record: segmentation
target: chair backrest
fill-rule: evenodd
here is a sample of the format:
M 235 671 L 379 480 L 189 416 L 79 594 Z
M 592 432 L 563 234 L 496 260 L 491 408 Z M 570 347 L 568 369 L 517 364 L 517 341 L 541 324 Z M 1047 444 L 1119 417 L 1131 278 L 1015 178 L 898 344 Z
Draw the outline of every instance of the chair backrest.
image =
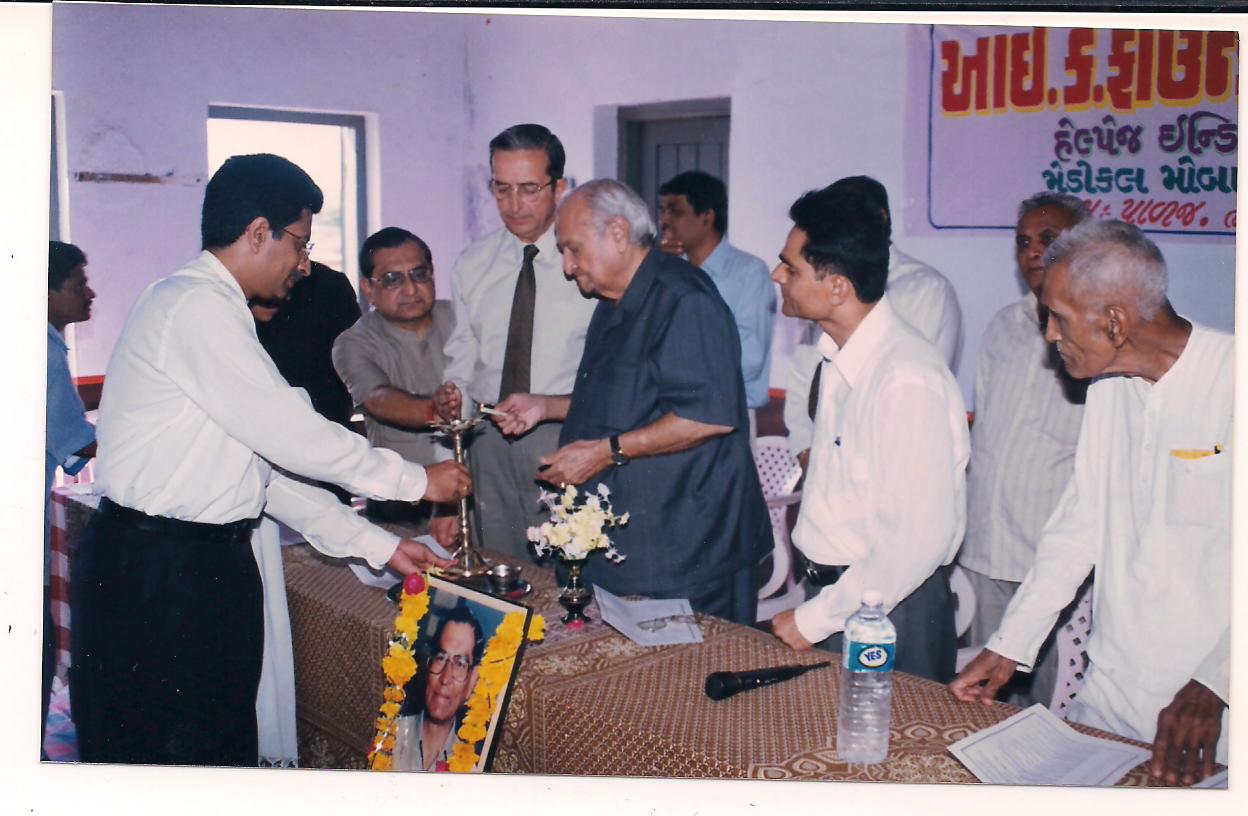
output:
M 801 467 L 796 457 L 789 449 L 787 440 L 780 436 L 762 436 L 755 440 L 753 455 L 765 499 L 793 493 L 801 476 Z
M 1092 625 L 1092 591 L 1093 585 L 1090 581 L 1084 587 L 1069 620 L 1058 628 L 1055 634 L 1055 647 L 1057 651 L 1057 675 L 1052 698 L 1049 705 L 1051 712 L 1064 719 L 1069 705 L 1084 683 L 1087 664 L 1087 644 Z

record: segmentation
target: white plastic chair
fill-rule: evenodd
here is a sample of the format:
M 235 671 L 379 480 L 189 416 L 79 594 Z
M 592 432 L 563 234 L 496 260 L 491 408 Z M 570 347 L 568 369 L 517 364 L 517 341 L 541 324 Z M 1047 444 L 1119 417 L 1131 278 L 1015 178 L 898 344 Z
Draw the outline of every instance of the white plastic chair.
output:
M 1052 713 L 1064 719 L 1069 705 L 1083 685 L 1087 666 L 1087 644 L 1092 625 L 1092 583 L 1088 582 L 1083 589 L 1069 620 L 1055 632 L 1055 644 L 1058 666 L 1053 696 L 1048 707 Z
M 756 439 L 754 447 L 754 459 L 773 528 L 772 574 L 759 591 L 757 622 L 769 620 L 779 613 L 796 607 L 805 599 L 804 591 L 793 575 L 793 556 L 787 521 L 787 507 L 800 501 L 802 495 L 795 489 L 802 475 L 800 464 L 789 449 L 787 440 L 780 436 L 763 436 Z

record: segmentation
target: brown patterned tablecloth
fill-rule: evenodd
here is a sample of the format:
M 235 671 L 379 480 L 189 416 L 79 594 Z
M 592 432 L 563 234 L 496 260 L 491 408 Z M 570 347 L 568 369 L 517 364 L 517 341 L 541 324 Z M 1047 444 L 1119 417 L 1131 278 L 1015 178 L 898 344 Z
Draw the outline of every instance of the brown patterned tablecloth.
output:
M 600 622 L 595 605 L 590 606 L 591 624 L 577 631 L 561 626 L 555 579 L 550 572 L 528 564 L 524 573 L 535 589 L 525 601 L 547 619 L 547 640 L 527 646 L 492 763 L 496 772 L 594 775 L 930 782 L 973 782 L 977 781 L 946 749 L 949 744 L 1018 712 L 1016 706 L 957 703 L 942 685 L 903 673 L 895 674 L 889 756 L 884 764 L 850 766 L 835 758 L 837 675 L 835 664 L 784 683 L 716 702 L 701 691 L 707 673 L 723 670 L 743 670 L 828 659 L 825 652 L 795 654 L 767 633 L 699 615 L 703 644 L 662 647 L 639 647 Z M 307 547 L 287 547 L 284 556 L 294 647 L 301 762 L 304 767 L 361 767 L 384 682 L 379 666 L 395 611 L 381 590 L 363 586 L 346 567 L 319 557 Z M 1119 785 L 1148 785 L 1144 765 L 1132 770 Z M 1133 741 L 1073 723 L 1078 731 L 1124 742 Z

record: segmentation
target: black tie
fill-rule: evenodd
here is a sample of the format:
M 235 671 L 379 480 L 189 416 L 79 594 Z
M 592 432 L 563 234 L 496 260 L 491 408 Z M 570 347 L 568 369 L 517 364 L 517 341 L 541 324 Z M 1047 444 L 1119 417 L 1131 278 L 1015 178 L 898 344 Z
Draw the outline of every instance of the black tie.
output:
M 532 244 L 524 246 L 523 260 L 514 293 L 503 365 L 499 401 L 514 393 L 531 393 L 531 363 L 536 287 L 533 259 L 540 250 Z
M 816 365 L 813 375 L 808 396 L 808 414 L 812 422 L 815 418 L 820 394 L 821 378 L 823 359 L 821 357 L 820 360 Z

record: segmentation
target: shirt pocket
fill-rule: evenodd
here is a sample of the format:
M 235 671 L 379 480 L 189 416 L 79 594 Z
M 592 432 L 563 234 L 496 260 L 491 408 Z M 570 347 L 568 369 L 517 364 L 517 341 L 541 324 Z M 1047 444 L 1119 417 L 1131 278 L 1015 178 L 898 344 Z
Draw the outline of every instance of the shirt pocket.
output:
M 1214 527 L 1225 525 L 1228 517 L 1230 498 L 1229 484 L 1231 464 L 1229 455 L 1215 454 L 1195 459 L 1185 459 L 1173 455 L 1169 456 L 1168 479 L 1166 494 L 1166 519 L 1169 524 Z
M 635 365 L 611 364 L 589 371 L 585 379 L 590 398 L 585 401 L 586 412 L 591 415 L 595 424 L 617 433 L 631 430 L 646 423 L 646 393 L 651 391 L 640 378 L 641 367 Z

